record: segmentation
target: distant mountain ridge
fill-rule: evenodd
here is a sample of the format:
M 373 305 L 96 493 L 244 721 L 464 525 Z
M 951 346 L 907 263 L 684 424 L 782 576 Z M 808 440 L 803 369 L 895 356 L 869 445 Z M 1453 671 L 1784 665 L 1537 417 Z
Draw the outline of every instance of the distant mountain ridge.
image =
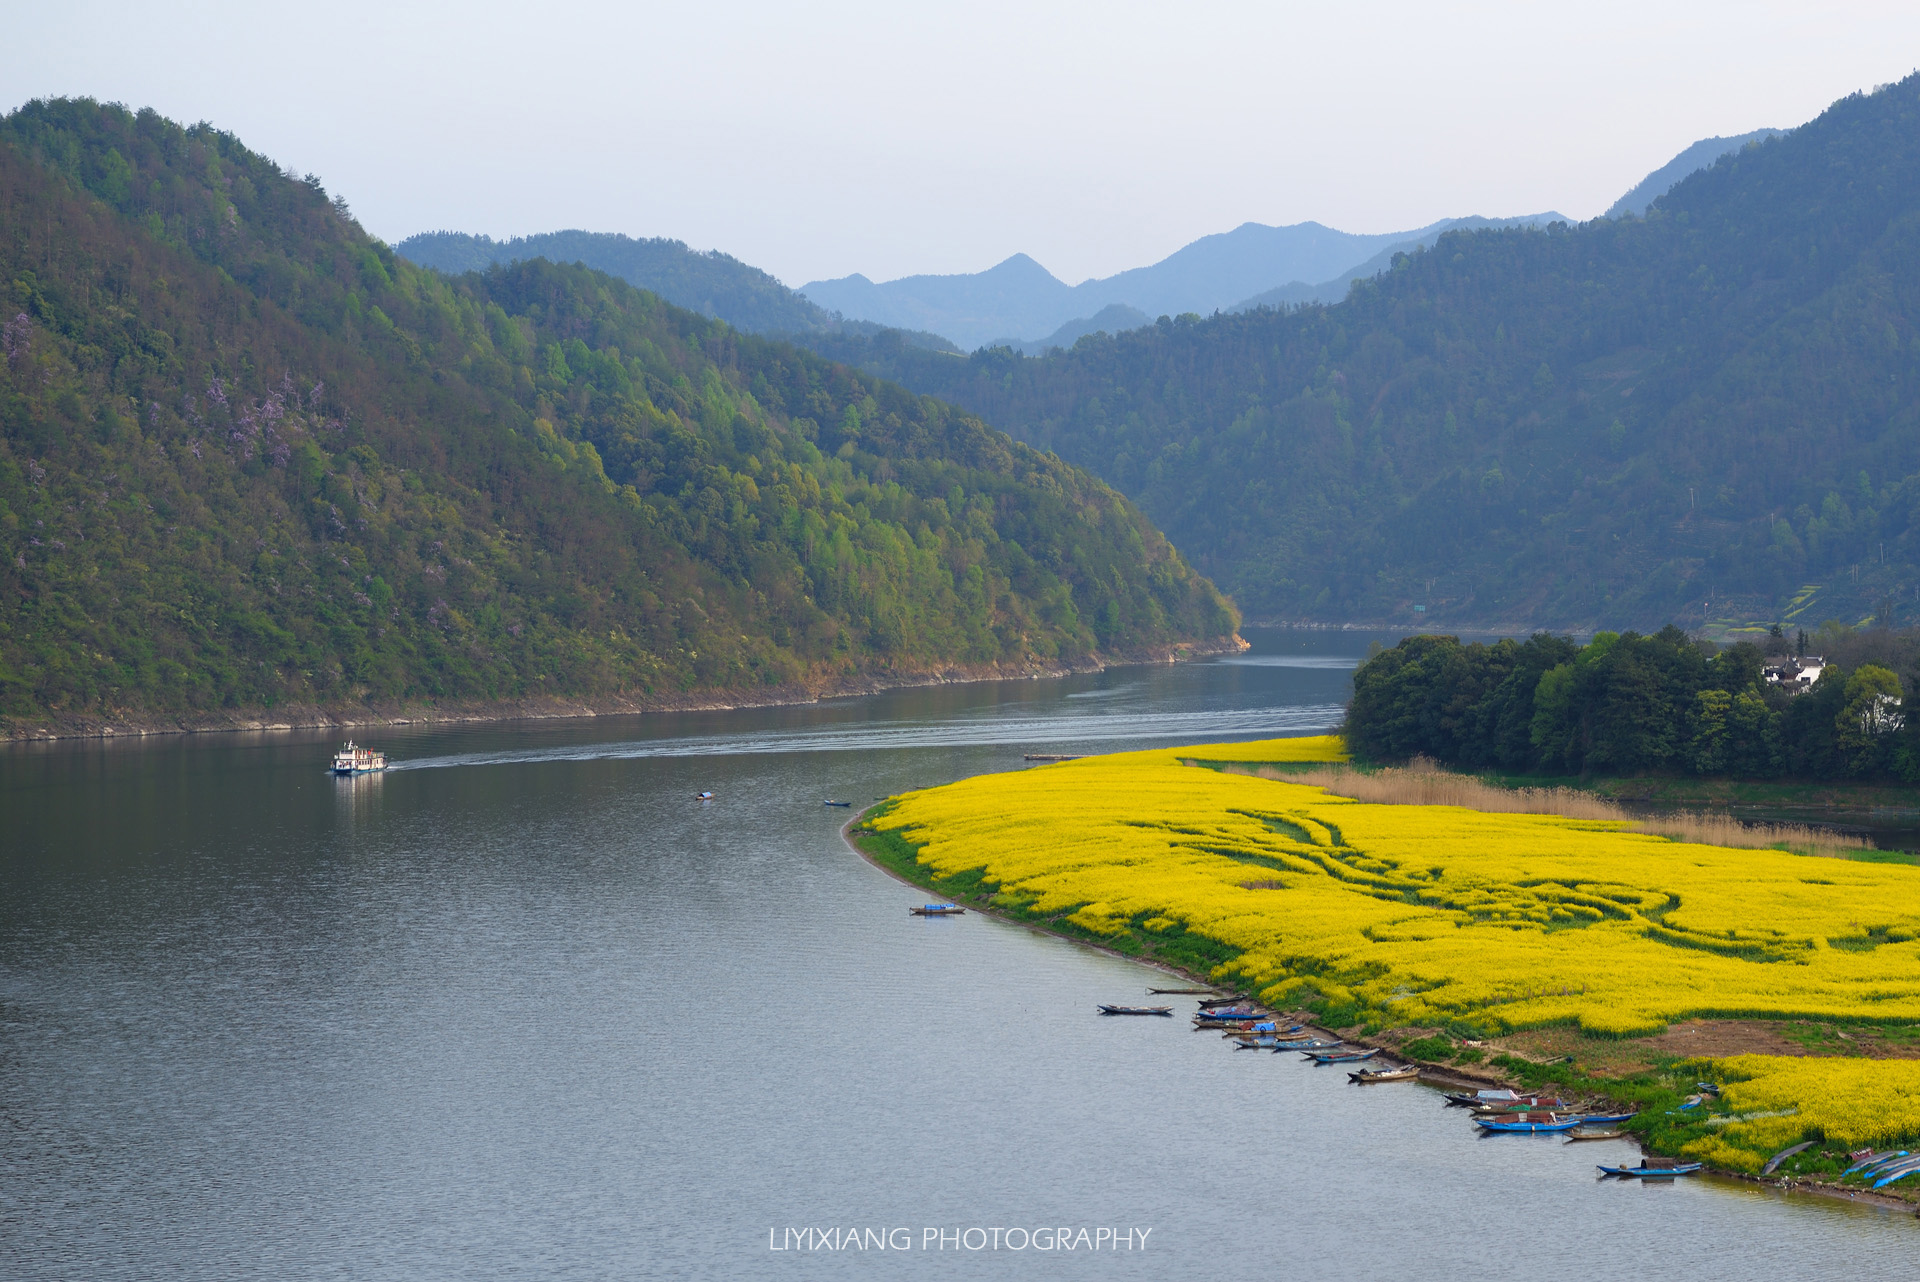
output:
M 802 333 L 832 329 L 837 318 L 791 290 L 768 273 L 717 250 L 700 253 L 679 240 L 661 237 L 638 239 L 621 234 L 566 230 L 504 240 L 444 230 L 410 236 L 395 246 L 395 252 L 410 261 L 452 275 L 538 258 L 560 263 L 580 262 L 654 293 L 676 305 L 722 320 L 749 332 Z
M 1431 248 L 1446 232 L 1519 227 L 1542 227 L 1567 220 L 1557 212 L 1538 214 L 1506 219 L 1471 217 L 1443 220 L 1391 243 L 1370 257 L 1330 279 L 1314 284 L 1296 281 L 1262 292 L 1220 310 L 1236 312 L 1263 306 L 1295 306 L 1308 303 L 1335 304 L 1344 299 L 1355 281 L 1371 278 L 1390 268 L 1395 255 Z
M 1644 218 L 1653 201 L 1669 192 L 1683 179 L 1715 162 L 1721 157 L 1753 143 L 1778 136 L 1785 131 L 1763 128 L 1740 136 L 1708 138 L 1692 144 L 1665 165 L 1650 174 L 1611 206 L 1603 216 L 1615 219 L 1630 215 Z
M 1448 229 L 1479 226 L 1540 225 L 1562 217 L 1546 213 L 1505 220 L 1449 219 L 1412 231 L 1377 234 L 1350 234 L 1312 221 L 1277 227 L 1248 222 L 1231 231 L 1200 238 L 1154 264 L 1069 286 L 1027 255 L 1018 253 L 981 273 L 912 276 L 877 284 L 860 274 L 802 285 L 799 293 L 825 309 L 884 325 L 942 333 L 964 349 L 1002 342 L 1022 350 L 1062 344 L 1034 337 L 1068 329 L 1117 304 L 1150 317 L 1233 310 L 1279 300 L 1267 297 L 1284 293 L 1287 301 L 1338 301 L 1355 274 L 1372 275 L 1394 254 L 1429 244 Z M 1087 333 L 1112 326 L 1088 324 L 1077 332 Z
M 1527 228 L 1457 230 L 1353 287 L 1338 304 L 1170 319 L 1033 360 L 994 350 L 961 360 L 847 351 L 840 359 L 967 407 L 1020 438 L 1094 470 L 1131 497 L 1256 619 L 1432 628 L 1814 625 L 1824 620 L 1920 623 L 1920 73 L 1896 85 L 1842 99 L 1805 126 L 1725 152 L 1652 201 L 1646 216 Z
M 717 250 L 702 253 L 671 237 L 633 238 L 623 234 L 567 230 L 501 240 L 484 235 L 445 231 L 420 233 L 401 241 L 394 251 L 408 261 L 452 276 L 539 258 L 560 264 L 579 263 L 656 294 L 675 305 L 717 319 L 748 333 L 801 337 L 845 331 L 870 334 L 880 327 L 868 320 L 847 321 L 796 293 L 770 274 Z M 941 335 L 909 331 L 905 336 L 913 345 L 937 351 L 959 351 Z

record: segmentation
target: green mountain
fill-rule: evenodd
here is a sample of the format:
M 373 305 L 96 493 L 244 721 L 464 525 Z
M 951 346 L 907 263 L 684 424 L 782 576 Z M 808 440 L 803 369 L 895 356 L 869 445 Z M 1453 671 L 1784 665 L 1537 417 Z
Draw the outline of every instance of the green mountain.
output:
M 1729 138 L 1718 136 L 1698 141 L 1684 149 L 1669 162 L 1651 173 L 1626 193 L 1607 210 L 1605 216 L 1611 218 L 1630 216 L 1644 217 L 1653 201 L 1670 191 L 1680 180 L 1711 164 L 1722 156 L 1750 144 L 1776 136 L 1783 131 L 1766 128 Z
M 569 230 L 497 241 L 487 236 L 444 231 L 417 234 L 398 243 L 393 252 L 412 262 L 453 276 L 542 257 L 556 263 L 581 263 L 649 291 L 678 306 L 729 322 L 734 328 L 756 333 L 801 333 L 834 329 L 835 317 L 782 284 L 771 275 L 720 252 L 698 253 L 679 240 L 663 238 L 636 239 L 618 234 Z
M 1920 605 L 1920 77 L 1848 98 L 1802 128 L 1746 147 L 1685 178 L 1640 218 L 1450 234 L 1355 289 L 1342 304 L 1167 320 L 1031 360 L 1000 349 L 962 360 L 839 342 L 839 355 L 970 408 L 1020 438 L 1094 470 L 1127 494 L 1255 618 L 1574 627 L 1915 618 Z
M 1011 440 L 952 407 L 692 313 L 587 268 L 533 261 L 452 279 L 406 263 L 355 225 L 345 205 L 214 130 L 84 101 L 34 102 L 0 123 L 0 712 L 18 728 L 93 717 L 206 718 L 229 710 L 567 696 L 664 703 L 703 691 L 744 692 L 1092 662 L 1231 638 L 1236 614 L 1123 499 L 1085 474 Z
M 659 295 L 667 301 L 751 333 L 792 336 L 845 332 L 869 338 L 888 328 L 870 321 L 847 321 L 788 288 L 770 274 L 718 251 L 699 253 L 680 241 L 666 238 L 635 239 L 621 234 L 569 230 L 497 241 L 487 236 L 444 231 L 417 234 L 398 243 L 393 252 L 413 263 L 453 275 L 540 258 L 557 263 L 580 263 Z M 902 330 L 904 341 L 929 350 L 959 353 L 959 349 L 938 334 Z

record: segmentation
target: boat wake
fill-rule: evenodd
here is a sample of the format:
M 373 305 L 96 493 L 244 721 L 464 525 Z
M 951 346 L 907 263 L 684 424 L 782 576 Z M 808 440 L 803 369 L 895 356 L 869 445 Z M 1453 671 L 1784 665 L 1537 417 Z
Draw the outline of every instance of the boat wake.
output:
M 1252 710 L 1124 714 L 1089 712 L 1079 715 L 1036 717 L 981 717 L 874 725 L 864 724 L 637 740 L 443 755 L 392 762 L 388 772 L 456 767 L 669 757 L 698 757 L 991 745 L 1013 747 L 1069 743 L 1078 745 L 1155 739 L 1183 742 L 1276 737 L 1325 730 L 1340 721 L 1341 705 L 1323 704 Z

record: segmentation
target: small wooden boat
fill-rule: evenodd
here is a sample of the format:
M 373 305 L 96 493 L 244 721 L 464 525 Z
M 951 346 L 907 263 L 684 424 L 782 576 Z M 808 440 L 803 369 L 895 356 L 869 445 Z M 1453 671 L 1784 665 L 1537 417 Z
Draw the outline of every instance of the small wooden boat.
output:
M 1344 1044 L 1336 1040 L 1310 1039 L 1290 1041 L 1276 1039 L 1275 1052 L 1292 1051 L 1310 1052 L 1340 1048 Z
M 965 909 L 950 903 L 941 904 L 935 903 L 929 903 L 922 906 L 909 908 L 910 915 L 917 915 L 930 917 L 937 916 L 964 915 Z
M 1637 1112 L 1607 1114 L 1591 1113 L 1583 1115 L 1582 1121 L 1590 1125 L 1609 1125 L 1630 1120 L 1637 1116 Z
M 850 808 L 852 804 L 850 801 L 826 800 L 822 804 L 827 807 Z
M 1249 1007 L 1239 1006 L 1229 1006 L 1200 1011 L 1193 1018 L 1200 1022 L 1223 1022 L 1241 1020 L 1258 1021 L 1272 1018 L 1267 1014 Z
M 1485 1118 L 1475 1118 L 1476 1124 L 1486 1131 L 1500 1133 L 1544 1133 L 1569 1132 L 1583 1124 L 1580 1118 L 1548 1113 L 1521 1115 L 1512 1120 Z
M 1362 1051 L 1355 1049 L 1336 1049 L 1321 1051 L 1309 1051 L 1304 1053 L 1318 1064 L 1333 1064 L 1362 1062 L 1373 1058 L 1381 1053 L 1379 1048 L 1373 1048 Z
M 1349 1073 L 1350 1081 L 1360 1084 L 1400 1081 L 1418 1079 L 1420 1068 L 1416 1065 L 1405 1065 L 1397 1068 L 1372 1070 L 1364 1069 Z
M 1097 1009 L 1104 1015 L 1153 1016 L 1171 1016 L 1173 1009 L 1169 1006 L 1140 1007 L 1100 1004 Z
M 1235 996 L 1233 997 L 1218 997 L 1200 1001 L 1198 1005 L 1202 1011 L 1218 1008 L 1232 1006 L 1249 1001 L 1245 996 Z
M 712 791 L 702 791 L 694 794 L 694 799 L 704 801 L 714 800 L 716 794 Z
M 1815 1141 L 1810 1140 L 1794 1145 L 1775 1154 L 1762 1166 L 1762 1175 L 1771 1175 L 1783 1161 L 1814 1146 Z
M 1598 1169 L 1606 1175 L 1624 1178 L 1667 1178 L 1696 1173 L 1702 1169 L 1704 1164 L 1699 1162 L 1683 1163 L 1670 1159 L 1647 1159 L 1640 1166 L 1613 1166 L 1599 1165 Z
M 1465 1093 L 1449 1093 L 1444 1096 L 1446 1103 L 1451 1106 L 1479 1107 L 1497 1103 L 1513 1103 L 1520 1098 L 1512 1089 L 1483 1089 L 1475 1092 Z
M 1206 995 L 1216 991 L 1209 989 L 1185 988 L 1171 989 L 1167 988 L 1150 988 L 1146 991 L 1151 995 Z M 1204 1007 L 1209 1003 L 1204 1001 L 1199 1004 Z M 1220 999 L 1225 1001 L 1236 1000 L 1234 999 Z
M 1627 1133 L 1617 1130 L 1592 1130 L 1576 1129 L 1567 1133 L 1566 1143 L 1596 1140 L 1607 1140 L 1625 1138 Z
M 1023 755 L 1023 760 L 1031 762 L 1061 762 L 1081 759 L 1078 755 L 1068 754 L 1045 754 L 1032 753 Z

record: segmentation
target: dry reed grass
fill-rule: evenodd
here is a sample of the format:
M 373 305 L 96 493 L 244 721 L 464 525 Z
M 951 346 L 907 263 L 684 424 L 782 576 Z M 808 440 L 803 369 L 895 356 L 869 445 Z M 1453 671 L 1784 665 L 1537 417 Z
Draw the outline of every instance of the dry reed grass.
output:
M 1556 815 L 1576 819 L 1618 821 L 1630 829 L 1685 842 L 1740 848 L 1784 848 L 1812 855 L 1845 858 L 1853 851 L 1871 849 L 1871 843 L 1862 838 L 1798 824 L 1748 824 L 1724 813 L 1679 812 L 1655 817 L 1638 817 L 1612 801 L 1572 788 L 1505 788 L 1472 776 L 1447 772 L 1426 758 L 1417 758 L 1407 767 L 1365 771 L 1343 764 L 1319 765 L 1282 771 L 1263 765 L 1254 771 L 1259 777 L 1320 786 L 1339 796 L 1377 804 L 1454 806 L 1487 812 Z

